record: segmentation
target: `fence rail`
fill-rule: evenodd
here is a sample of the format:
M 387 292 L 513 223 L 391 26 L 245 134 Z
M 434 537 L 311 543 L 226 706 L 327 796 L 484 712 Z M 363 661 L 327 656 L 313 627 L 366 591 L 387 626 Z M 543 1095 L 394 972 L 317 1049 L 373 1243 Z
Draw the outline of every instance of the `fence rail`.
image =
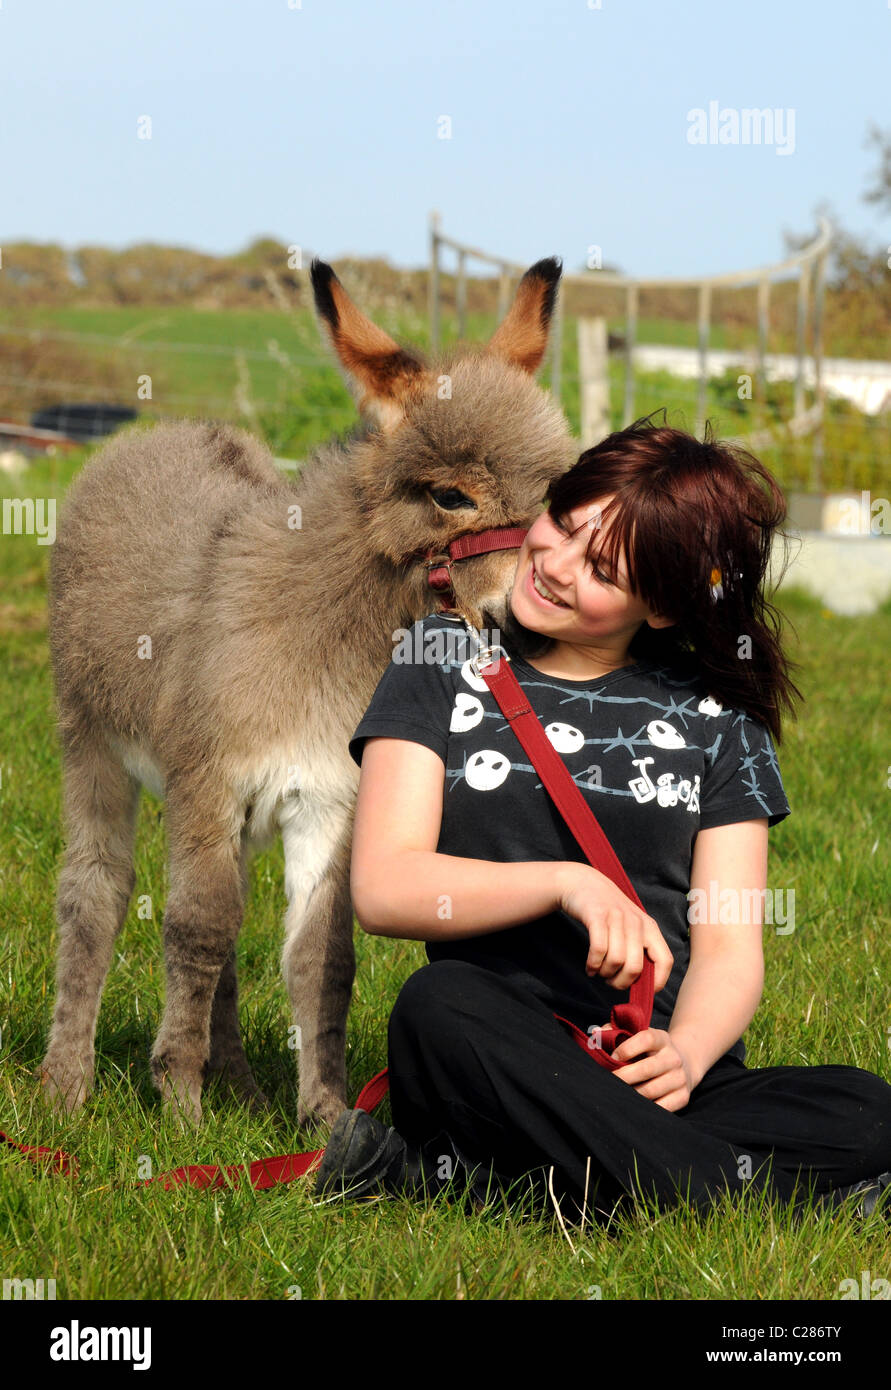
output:
M 823 379 L 823 318 L 826 264 L 832 241 L 832 230 L 827 218 L 819 217 L 819 231 L 804 248 L 782 260 L 766 266 L 698 277 L 640 277 L 599 270 L 563 274 L 560 283 L 625 290 L 625 315 L 623 425 L 630 424 L 635 417 L 636 392 L 634 363 L 640 291 L 656 289 L 687 289 L 696 290 L 699 364 L 695 425 L 698 434 L 704 425 L 713 291 L 717 289 L 756 289 L 757 301 L 756 374 L 761 399 L 765 398 L 772 283 L 797 277 L 796 352 L 797 365 L 792 416 L 780 425 L 793 437 L 814 434 L 814 484 L 819 488 L 823 449 L 822 430 L 825 406 L 825 389 Z M 433 211 L 429 219 L 430 246 L 429 309 L 431 346 L 437 350 L 441 335 L 441 251 L 446 248 L 457 255 L 456 308 L 459 336 L 466 335 L 467 263 L 472 260 L 498 268 L 498 320 L 507 313 L 513 280 L 520 277 L 528 267 L 462 242 L 442 232 L 440 214 Z M 561 371 L 564 329 L 562 295 L 558 295 L 552 322 L 549 354 L 551 391 L 562 401 Z M 811 403 L 807 400 L 806 365 L 810 359 L 814 384 Z M 763 430 L 745 438 L 754 448 L 769 435 Z M 768 434 L 775 439 L 776 426 Z

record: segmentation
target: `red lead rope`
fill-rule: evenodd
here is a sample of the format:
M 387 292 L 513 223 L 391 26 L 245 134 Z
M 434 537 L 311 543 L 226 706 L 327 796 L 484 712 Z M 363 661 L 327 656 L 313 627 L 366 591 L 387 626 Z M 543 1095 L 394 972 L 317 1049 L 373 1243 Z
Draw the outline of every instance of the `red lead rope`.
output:
M 322 1149 L 252 1161 L 249 1165 L 187 1165 L 159 1174 L 156 1178 L 143 1180 L 137 1185 L 146 1186 L 156 1182 L 166 1189 L 186 1185 L 200 1189 L 214 1189 L 237 1185 L 242 1175 L 246 1174 L 250 1185 L 257 1190 L 264 1190 L 306 1175 L 317 1167 L 324 1153 Z M 15 1149 L 33 1161 L 46 1163 L 61 1175 L 78 1176 L 78 1160 L 64 1151 L 19 1144 L 0 1130 L 0 1141 Z M 360 1093 L 353 1108 L 372 1113 L 388 1092 L 388 1073 L 385 1069 L 373 1076 Z M 569 1020 L 559 1019 L 569 1027 L 577 1044 L 592 1055 L 593 1039 Z
M 76 1158 L 60 1150 L 52 1150 L 46 1147 L 32 1146 L 16 1142 L 0 1130 L 0 1141 L 17 1150 L 36 1163 L 44 1163 L 62 1175 L 77 1176 L 78 1164 Z
M 547 790 L 592 865 L 612 879 L 632 901 L 645 910 L 609 842 L 561 758 L 557 754 L 507 662 L 499 659 L 479 671 L 527 753 Z M 161 1184 L 165 1189 L 185 1185 L 201 1189 L 236 1185 L 244 1174 L 253 1188 L 263 1190 L 307 1175 L 320 1163 L 324 1149 L 223 1167 L 216 1165 L 187 1165 L 142 1181 L 139 1185 Z M 650 1026 L 654 995 L 654 969 L 652 960 L 645 954 L 643 972 L 631 987 L 628 1003 L 614 1006 L 611 1024 L 589 1034 L 561 1015 L 553 1016 L 568 1027 L 575 1042 L 601 1066 L 615 1071 L 623 1066 L 610 1055 L 625 1039 Z M 34 1161 L 49 1162 L 58 1173 L 77 1176 L 77 1158 L 61 1151 L 19 1144 L 0 1131 L 0 1140 Z M 372 1112 L 388 1092 L 387 1069 L 376 1074 L 363 1088 L 353 1108 Z
M 646 911 L 613 849 L 565 764 L 551 743 L 510 667 L 509 659 L 497 660 L 479 674 L 492 692 L 558 809 L 592 865 L 614 881 L 626 896 Z M 650 1027 L 654 997 L 654 964 L 645 952 L 642 973 L 630 988 L 628 1002 L 613 1007 L 611 1025 L 601 1030 L 600 1046 L 591 1053 L 600 1065 L 615 1070 L 624 1064 L 614 1062 L 609 1054 L 627 1038 Z

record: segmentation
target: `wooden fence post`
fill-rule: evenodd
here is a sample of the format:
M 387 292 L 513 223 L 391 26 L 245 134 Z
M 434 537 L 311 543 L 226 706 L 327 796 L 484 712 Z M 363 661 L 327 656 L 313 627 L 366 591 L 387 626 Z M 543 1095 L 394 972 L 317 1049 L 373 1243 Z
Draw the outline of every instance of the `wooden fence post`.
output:
M 823 466 L 825 451 L 825 389 L 823 379 L 823 323 L 826 265 L 827 255 L 824 251 L 817 259 L 815 274 L 814 297 L 813 354 L 815 377 L 815 401 L 819 408 L 819 421 L 814 436 L 811 486 L 814 491 L 819 492 L 822 487 Z
M 805 385 L 805 366 L 810 280 L 810 267 L 806 262 L 800 266 L 798 285 L 796 325 L 796 375 L 794 391 L 794 413 L 796 417 L 804 413 L 806 396 Z
M 558 403 L 562 403 L 562 366 L 564 323 L 563 296 L 562 290 L 558 289 L 551 321 L 550 338 L 550 385 L 551 391 Z
M 430 266 L 428 288 L 428 302 L 430 326 L 430 349 L 435 352 L 439 347 L 440 324 L 439 283 L 439 229 L 442 221 L 438 210 L 430 213 L 429 227 L 430 237 Z
M 610 431 L 607 320 L 601 317 L 578 317 L 578 343 L 580 390 L 580 413 L 581 417 L 580 440 L 582 448 L 586 449 L 601 441 Z
M 467 293 L 466 270 L 466 254 L 463 250 L 458 253 L 458 267 L 456 291 L 456 306 L 459 338 L 463 340 L 466 336 L 466 311 Z
M 708 352 L 710 329 L 711 297 L 711 286 L 707 282 L 699 284 L 698 295 L 698 378 L 695 431 L 697 438 L 701 436 L 705 424 L 708 380 Z
M 638 300 L 638 291 L 637 284 L 633 282 L 626 282 L 625 354 L 625 371 L 623 421 L 623 429 L 633 422 L 635 401 L 634 352 L 637 330 Z
M 757 348 L 757 367 L 754 416 L 760 426 L 765 428 L 769 417 L 766 361 L 769 342 L 770 289 L 770 277 L 764 276 L 758 280 L 757 294 L 758 339 Z

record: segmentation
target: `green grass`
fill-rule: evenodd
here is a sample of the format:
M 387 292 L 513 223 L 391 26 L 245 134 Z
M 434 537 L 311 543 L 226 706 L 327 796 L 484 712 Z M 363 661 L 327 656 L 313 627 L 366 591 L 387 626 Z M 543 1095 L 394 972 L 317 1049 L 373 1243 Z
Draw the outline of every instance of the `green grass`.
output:
M 0 349 L 13 355 L 0 363 L 0 416 L 58 400 L 114 397 L 131 402 L 147 415 L 210 416 L 245 424 L 262 432 L 277 456 L 301 458 L 322 441 L 349 428 L 355 420 L 354 404 L 321 339 L 310 309 L 283 312 L 138 306 L 33 310 L 16 325 L 62 333 L 96 335 L 96 342 L 54 342 L 52 351 L 68 355 L 50 357 L 41 369 L 34 365 L 24 393 L 15 359 L 20 338 L 0 336 Z M 885 497 L 891 492 L 889 416 L 868 417 L 843 402 L 827 401 L 824 458 L 818 476 L 812 439 L 782 440 L 756 451 L 785 488 L 868 488 Z M 720 435 L 745 435 L 792 417 L 793 383 L 768 383 L 765 398 L 739 399 L 736 370 L 709 381 L 705 407 Z M 634 411 L 637 417 L 669 405 L 671 423 L 693 431 L 696 423 L 697 383 L 662 372 L 637 372 Z M 564 325 L 561 402 L 576 435 L 580 426 L 577 331 L 574 319 Z M 375 320 L 401 342 L 427 349 L 430 325 L 419 314 L 400 309 L 375 312 Z M 640 319 L 639 342 L 692 344 L 696 325 L 666 320 Z M 624 365 L 620 355 L 612 355 L 609 366 L 612 429 L 623 421 Z M 712 346 L 731 347 L 753 341 L 739 325 L 715 325 Z M 466 335 L 472 341 L 487 341 L 496 325 L 492 314 L 469 314 Z M 454 316 L 442 315 L 443 344 L 455 342 L 457 331 Z M 152 400 L 136 398 L 136 382 L 147 374 L 152 380 Z M 550 360 L 539 371 L 543 384 L 550 384 Z M 622 332 L 621 319 L 609 324 Z
M 835 1299 L 843 1278 L 889 1277 L 887 1225 L 880 1217 L 861 1228 L 845 1213 L 792 1223 L 785 1208 L 756 1201 L 735 1210 L 727 1202 L 707 1217 L 684 1208 L 626 1217 L 615 1232 L 569 1230 L 569 1241 L 554 1218 L 496 1210 L 471 1216 L 447 1199 L 316 1203 L 305 1181 L 267 1192 L 164 1190 L 137 1186 L 147 1159 L 154 1174 L 186 1162 L 236 1162 L 319 1145 L 319 1133 L 296 1128 L 296 1056 L 288 1049 L 289 1012 L 278 965 L 285 898 L 281 846 L 257 856 L 239 954 L 243 1028 L 248 1056 L 273 1108 L 260 1119 L 210 1094 L 200 1132 L 186 1136 L 162 1115 L 147 1066 L 164 996 L 160 928 L 167 885 L 162 807 L 148 792 L 141 801 L 136 854 L 137 888 L 104 993 L 97 1035 L 97 1087 L 80 1116 L 59 1120 L 44 1110 L 33 1074 L 44 1052 L 52 1009 L 55 936 L 53 900 L 62 847 L 60 776 L 45 626 L 47 548 L 26 537 L 0 537 L 0 643 L 0 883 L 3 899 L 0 1126 L 15 1138 L 77 1153 L 82 1171 L 77 1181 L 45 1173 L 11 1152 L 0 1153 L 0 1275 L 55 1279 L 59 1299 L 559 1299 L 705 1299 Z M 765 930 L 766 984 L 762 1003 L 747 1036 L 749 1066 L 843 1062 L 891 1077 L 891 874 L 888 856 L 891 700 L 888 671 L 891 607 L 855 620 L 831 616 L 803 593 L 781 593 L 807 701 L 779 750 L 792 816 L 771 833 L 770 887 L 796 891 L 796 926 L 789 936 Z M 358 971 L 348 1030 L 350 1096 L 386 1062 L 386 1021 L 401 984 L 425 959 L 421 944 L 367 937 L 357 929 Z M 30 495 L 62 494 L 78 459 L 57 463 L 55 484 L 43 462 L 19 484 Z M 153 920 L 137 920 L 136 897 L 147 892 L 154 902 Z

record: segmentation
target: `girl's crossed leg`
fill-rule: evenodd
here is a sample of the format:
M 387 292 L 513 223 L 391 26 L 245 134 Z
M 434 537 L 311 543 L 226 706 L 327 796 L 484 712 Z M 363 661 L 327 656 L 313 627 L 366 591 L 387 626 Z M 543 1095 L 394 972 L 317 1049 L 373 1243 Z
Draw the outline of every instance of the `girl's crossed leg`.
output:
M 544 1193 L 544 1174 L 551 1168 L 555 1197 L 568 1197 L 580 1214 L 586 1202 L 600 1214 L 640 1192 L 670 1206 L 686 1195 L 696 1207 L 707 1207 L 721 1191 L 767 1190 L 784 1200 L 805 1201 L 809 1184 L 819 1194 L 891 1169 L 891 1086 L 871 1072 L 848 1066 L 749 1068 L 732 1058 L 722 1058 L 708 1071 L 683 1111 L 669 1112 L 584 1054 L 543 1000 L 494 970 L 459 960 L 441 960 L 423 967 L 406 981 L 391 1014 L 388 1033 L 390 1089 L 394 1128 L 413 1146 L 420 1149 L 445 1130 L 464 1159 L 493 1168 L 503 1182 L 533 1173 L 538 1193 Z

